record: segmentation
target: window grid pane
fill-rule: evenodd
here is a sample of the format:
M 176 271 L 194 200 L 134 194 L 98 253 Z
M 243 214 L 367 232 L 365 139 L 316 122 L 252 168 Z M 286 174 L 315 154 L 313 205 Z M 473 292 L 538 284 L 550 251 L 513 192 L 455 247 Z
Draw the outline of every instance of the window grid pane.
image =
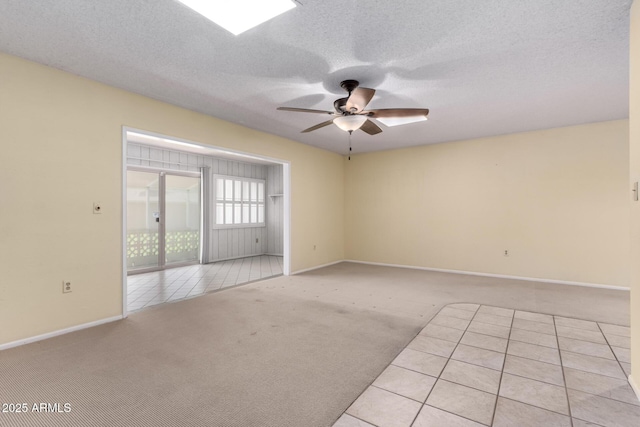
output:
M 226 180 L 225 181 L 225 200 L 229 201 L 233 200 L 233 181 L 228 179 Z
M 242 200 L 241 197 L 241 195 L 242 181 L 237 180 L 235 181 L 234 182 L 234 201 L 238 202 Z
M 242 204 L 236 203 L 234 205 L 234 224 L 242 224 L 241 211 L 241 205 Z
M 264 202 L 264 184 L 262 183 L 258 183 L 258 201 L 260 202 Z M 262 222 L 261 220 L 260 222 Z
M 223 203 L 217 203 L 216 206 L 216 225 L 220 225 L 224 224 L 224 214 Z
M 242 222 L 246 224 L 250 222 L 249 213 L 249 205 L 247 204 L 243 204 L 242 209 Z
M 225 206 L 225 224 L 233 224 L 233 212 L 232 214 L 233 205 L 230 203 L 226 203 Z
M 216 199 L 219 200 L 223 200 L 224 198 L 224 179 L 218 178 L 216 181 Z
M 251 194 L 250 192 L 251 197 L 251 201 L 253 202 L 257 201 L 257 183 L 255 182 L 251 182 Z
M 219 226 L 241 226 L 244 224 L 254 226 L 263 226 L 265 223 L 265 181 L 256 179 L 225 176 L 218 175 L 215 179 L 216 202 L 215 211 L 215 224 Z
M 243 181 L 243 201 L 249 201 L 249 182 L 247 181 Z

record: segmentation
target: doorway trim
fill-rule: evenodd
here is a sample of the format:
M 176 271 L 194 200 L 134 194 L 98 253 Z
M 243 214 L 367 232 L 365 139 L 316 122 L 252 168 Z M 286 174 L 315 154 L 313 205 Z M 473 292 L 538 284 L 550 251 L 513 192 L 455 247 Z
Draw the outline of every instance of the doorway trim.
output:
M 128 317 L 127 305 L 127 277 L 126 244 L 127 240 L 126 231 L 127 207 L 127 151 L 128 145 L 127 132 L 133 132 L 159 138 L 167 139 L 182 144 L 186 144 L 220 151 L 227 154 L 242 157 L 245 161 L 253 159 L 282 165 L 283 171 L 283 200 L 284 204 L 283 221 L 283 273 L 286 277 L 291 274 L 291 232 L 290 228 L 291 218 L 291 165 L 289 161 L 223 147 L 205 144 L 189 140 L 127 126 L 122 126 L 122 138 L 121 181 L 121 199 L 122 210 L 121 223 L 121 249 L 122 253 L 121 260 L 122 300 L 122 318 Z

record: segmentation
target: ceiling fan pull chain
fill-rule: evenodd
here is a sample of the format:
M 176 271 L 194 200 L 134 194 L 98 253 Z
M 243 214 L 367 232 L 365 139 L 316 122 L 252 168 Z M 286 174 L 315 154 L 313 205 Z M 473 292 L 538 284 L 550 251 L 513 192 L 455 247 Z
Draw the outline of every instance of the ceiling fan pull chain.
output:
M 349 153 L 348 160 L 350 161 L 352 149 L 352 145 L 351 141 L 352 133 L 354 131 L 349 131 Z

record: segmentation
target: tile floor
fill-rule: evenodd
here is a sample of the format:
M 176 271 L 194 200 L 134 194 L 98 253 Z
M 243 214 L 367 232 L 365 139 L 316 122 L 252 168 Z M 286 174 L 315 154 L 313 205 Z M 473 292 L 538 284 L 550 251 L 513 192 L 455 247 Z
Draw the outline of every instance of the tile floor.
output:
M 435 426 L 470 427 L 493 426 L 533 427 L 640 426 L 640 402 L 628 383 L 630 332 L 627 327 L 476 304 L 452 304 L 443 308 L 420 333 L 358 398 L 335 423 L 333 427 L 420 427 Z
M 197 296 L 216 290 L 283 274 L 283 257 L 264 255 L 206 264 L 201 264 L 127 276 L 128 311 L 130 312 L 160 304 Z

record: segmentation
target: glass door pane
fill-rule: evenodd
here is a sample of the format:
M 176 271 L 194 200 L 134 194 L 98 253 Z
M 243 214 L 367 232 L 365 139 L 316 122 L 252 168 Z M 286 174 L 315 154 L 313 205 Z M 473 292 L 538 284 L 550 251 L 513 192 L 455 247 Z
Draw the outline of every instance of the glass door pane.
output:
M 200 225 L 200 178 L 167 174 L 165 176 L 165 256 L 167 264 L 195 261 L 199 261 Z
M 127 271 L 148 268 L 159 268 L 159 224 L 160 211 L 159 188 L 160 177 L 158 173 L 134 171 L 128 170 L 127 175 Z

